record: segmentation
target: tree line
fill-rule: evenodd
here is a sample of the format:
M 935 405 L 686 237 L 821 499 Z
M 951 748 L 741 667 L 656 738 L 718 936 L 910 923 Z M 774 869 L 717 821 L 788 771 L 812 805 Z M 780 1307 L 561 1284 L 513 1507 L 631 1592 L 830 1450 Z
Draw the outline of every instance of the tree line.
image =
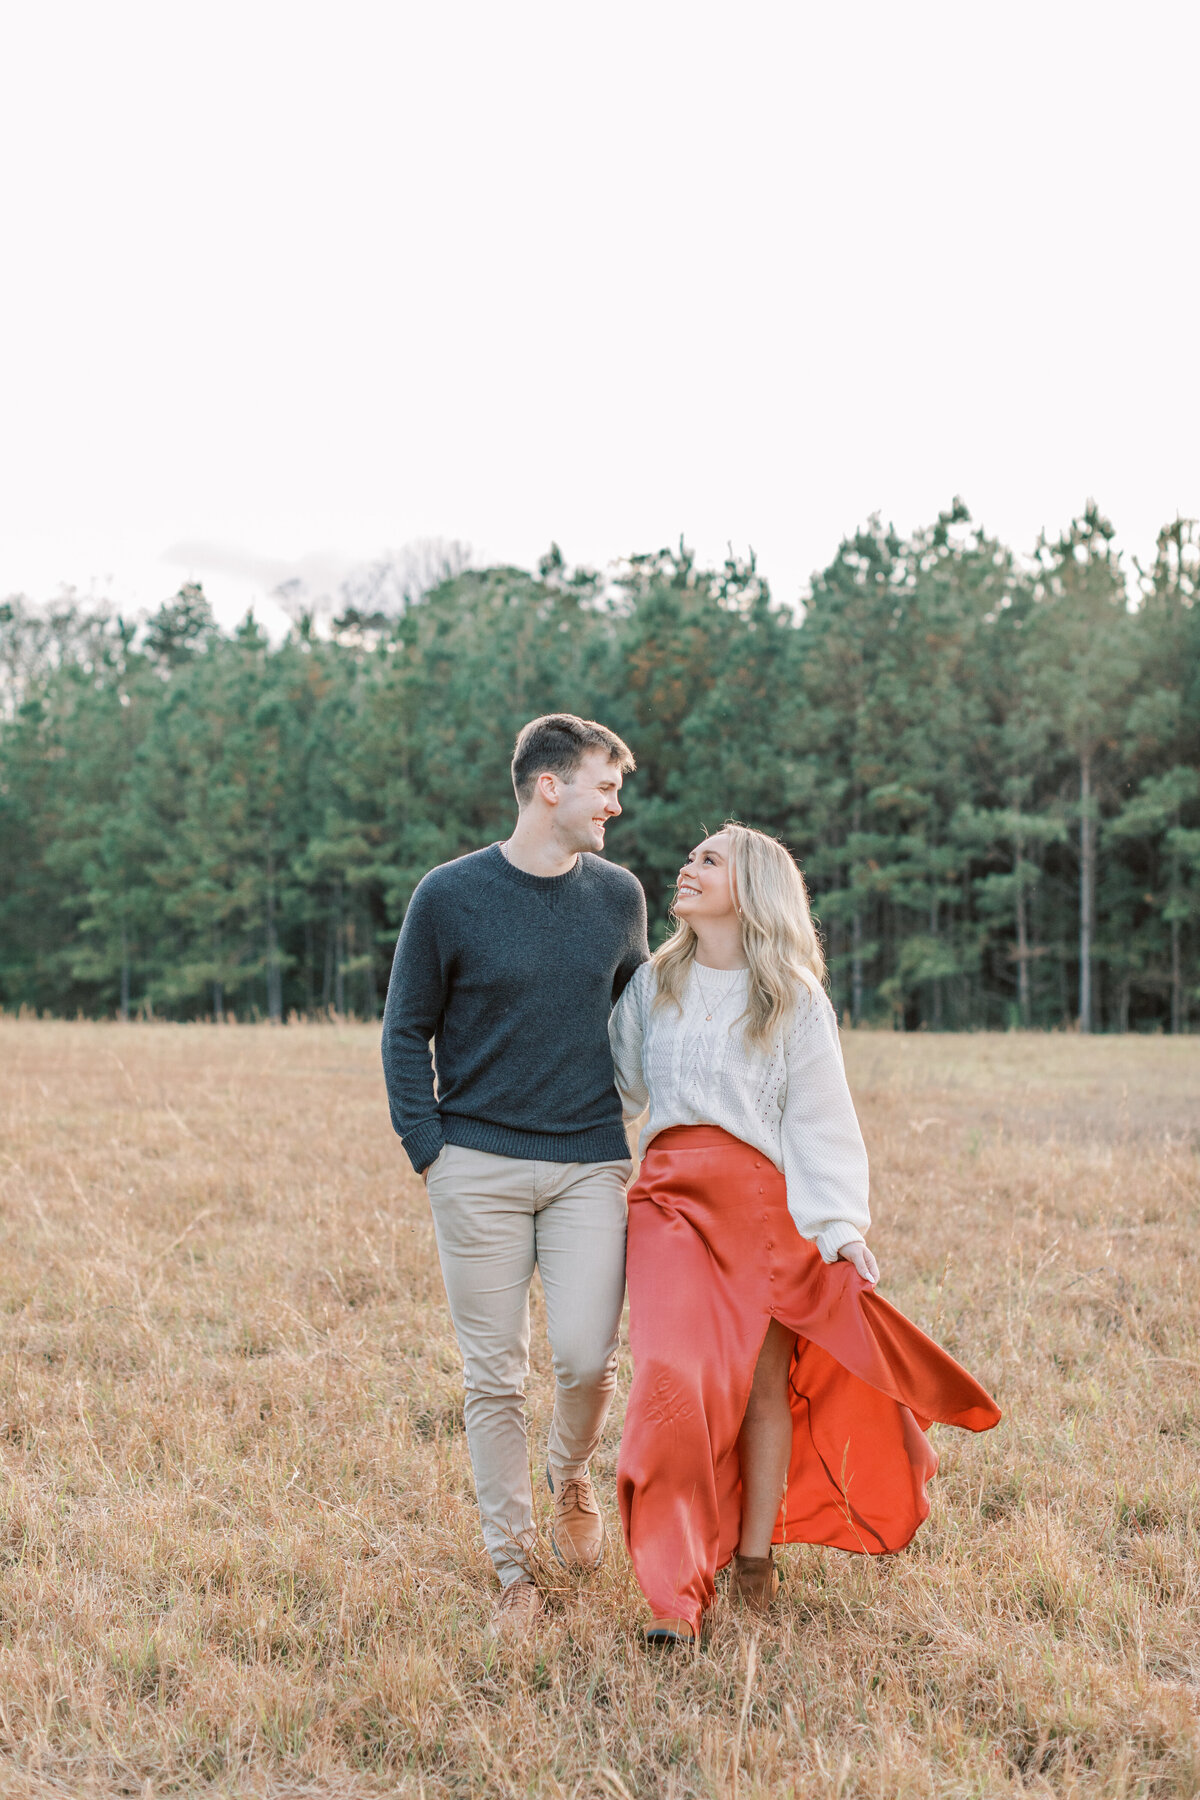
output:
M 674 875 L 687 848 L 729 815 L 781 835 L 805 867 L 827 949 L 833 998 L 845 1022 L 902 1028 L 1059 1027 L 1188 1031 L 1200 1008 L 1200 530 L 1184 520 L 1162 530 L 1153 567 L 1126 575 L 1108 521 L 1093 507 L 1024 560 L 981 531 L 960 502 L 907 539 L 875 519 L 843 542 L 799 611 L 775 604 L 751 557 L 704 569 L 686 548 L 631 557 L 607 572 L 570 568 L 554 546 L 533 573 L 509 567 L 458 570 L 416 595 L 368 582 L 323 626 L 306 613 L 274 644 L 251 616 L 224 632 L 194 583 L 141 623 L 69 602 L 39 609 L 18 598 L 0 606 L 0 1006 L 70 1014 L 220 1019 L 380 1012 L 396 932 L 412 889 L 427 868 L 507 834 L 514 811 L 507 766 L 518 726 L 551 709 L 600 718 L 627 739 L 638 758 L 609 847 L 645 884 L 654 932 L 664 931 Z

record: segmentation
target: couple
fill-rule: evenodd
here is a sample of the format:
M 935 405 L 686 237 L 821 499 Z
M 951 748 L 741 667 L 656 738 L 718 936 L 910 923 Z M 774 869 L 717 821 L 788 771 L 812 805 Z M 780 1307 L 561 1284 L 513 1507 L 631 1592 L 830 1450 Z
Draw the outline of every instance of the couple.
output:
M 392 1121 L 428 1192 L 452 1319 L 464 1361 L 465 1421 L 486 1545 L 501 1582 L 497 1629 L 529 1628 L 543 1609 L 530 1555 L 535 1537 L 524 1412 L 531 1276 L 540 1268 L 557 1384 L 545 1474 L 554 1500 L 550 1544 L 565 1566 L 591 1570 L 603 1557 L 606 1528 L 588 1471 L 615 1389 L 619 1321 L 628 1277 L 634 1375 L 617 1470 L 621 1519 L 636 1575 L 653 1613 L 648 1642 L 696 1641 L 718 1570 L 732 1560 L 731 1593 L 755 1610 L 768 1607 L 778 1586 L 771 1544 L 796 1540 L 879 1554 L 904 1547 L 928 1512 L 926 1485 L 937 1465 L 924 1431 L 932 1418 L 980 1431 L 998 1421 L 996 1406 L 965 1371 L 873 1291 L 879 1272 L 862 1236 L 869 1223 L 866 1154 L 843 1071 L 835 1015 L 822 987 L 823 962 L 798 867 L 777 840 L 731 824 L 690 852 L 677 880 L 674 934 L 650 957 L 644 895 L 636 877 L 601 857 L 633 754 L 610 729 L 568 714 L 550 714 L 521 730 L 511 766 L 519 817 L 510 839 L 431 870 L 415 889 L 398 941 L 384 1019 L 383 1054 Z M 639 1178 L 626 1197 L 632 1167 L 623 1123 L 648 1109 Z

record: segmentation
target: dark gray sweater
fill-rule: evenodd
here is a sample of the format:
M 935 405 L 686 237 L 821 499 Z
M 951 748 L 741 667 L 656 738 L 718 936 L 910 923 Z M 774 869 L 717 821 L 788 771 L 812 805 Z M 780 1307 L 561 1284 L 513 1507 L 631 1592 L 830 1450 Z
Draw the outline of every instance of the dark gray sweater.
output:
M 648 957 L 645 899 L 640 884 L 630 872 L 587 853 L 564 876 L 542 878 L 517 870 L 494 845 L 431 870 L 414 890 L 398 940 L 384 1015 L 382 1051 L 392 1122 L 416 1171 L 435 1160 L 444 1142 L 504 1155 L 557 1162 L 614 1160 L 629 1155 L 607 1035 L 608 1013 L 634 971 Z

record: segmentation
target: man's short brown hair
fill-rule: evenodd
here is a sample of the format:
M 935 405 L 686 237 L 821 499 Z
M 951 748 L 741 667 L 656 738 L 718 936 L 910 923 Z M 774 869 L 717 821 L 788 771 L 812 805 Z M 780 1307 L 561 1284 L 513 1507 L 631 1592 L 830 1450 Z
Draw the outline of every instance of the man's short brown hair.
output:
M 529 721 L 518 734 L 512 762 L 512 779 L 519 806 L 525 804 L 531 796 L 537 776 L 544 772 L 553 773 L 565 782 L 572 780 L 586 754 L 593 750 L 602 750 L 624 775 L 637 768 L 632 753 L 620 737 L 603 725 L 565 713 L 555 713 Z

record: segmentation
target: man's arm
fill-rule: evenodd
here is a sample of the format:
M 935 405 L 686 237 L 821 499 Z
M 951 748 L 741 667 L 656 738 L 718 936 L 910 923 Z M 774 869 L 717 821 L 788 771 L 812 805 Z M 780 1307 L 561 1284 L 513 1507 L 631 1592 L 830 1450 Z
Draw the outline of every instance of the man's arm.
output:
M 437 1157 L 444 1143 L 435 1097 L 433 1064 L 429 1044 L 440 1021 L 447 997 L 447 982 L 436 931 L 436 902 L 423 881 L 412 895 L 396 947 L 383 1020 L 382 1055 L 392 1123 L 415 1170 L 422 1173 Z
M 647 937 L 647 909 L 644 891 L 637 879 L 633 878 L 634 895 L 625 952 L 615 972 L 612 994 L 613 1004 L 617 1001 L 637 968 L 649 958 L 649 949 Z

